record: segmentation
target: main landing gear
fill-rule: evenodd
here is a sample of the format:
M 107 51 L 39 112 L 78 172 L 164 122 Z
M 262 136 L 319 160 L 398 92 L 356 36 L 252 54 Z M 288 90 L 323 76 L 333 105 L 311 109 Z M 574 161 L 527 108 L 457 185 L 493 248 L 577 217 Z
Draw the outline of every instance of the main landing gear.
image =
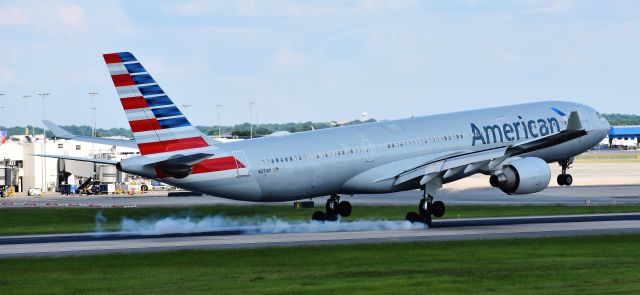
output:
M 406 220 L 412 222 L 420 222 L 431 226 L 432 217 L 442 217 L 445 212 L 445 204 L 441 201 L 433 201 L 433 196 L 425 194 L 419 204 L 418 208 L 418 212 L 408 212 L 406 216 Z
M 350 216 L 352 209 L 350 202 L 346 201 L 340 201 L 340 196 L 336 194 L 332 194 L 326 203 L 325 212 L 319 211 L 314 212 L 312 216 L 312 220 L 321 221 L 336 221 L 338 216 L 346 217 Z
M 573 159 L 571 159 L 567 160 L 559 161 L 559 163 L 562 168 L 562 172 L 561 174 L 557 176 L 557 181 L 558 185 L 563 186 L 569 186 L 572 184 L 573 180 L 572 176 L 569 174 L 567 174 L 567 170 L 573 162 Z

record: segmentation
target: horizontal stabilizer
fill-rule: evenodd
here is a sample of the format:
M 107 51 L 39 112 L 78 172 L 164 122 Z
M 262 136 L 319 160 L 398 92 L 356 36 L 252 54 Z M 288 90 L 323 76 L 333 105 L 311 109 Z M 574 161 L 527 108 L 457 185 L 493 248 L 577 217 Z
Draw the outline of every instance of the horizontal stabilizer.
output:
M 55 137 L 59 138 L 99 144 L 118 146 L 133 148 L 137 149 L 138 147 L 135 141 L 131 140 L 116 139 L 96 137 L 89 137 L 77 135 L 71 133 L 61 127 L 50 121 L 46 120 L 42 121 L 46 126 L 49 130 L 53 132 Z
M 61 159 L 77 161 L 88 162 L 103 164 L 115 165 L 120 162 L 119 161 L 103 159 L 99 159 L 82 157 L 74 157 L 61 155 L 39 154 L 32 154 L 33 156 L 44 157 Z
M 176 155 L 162 162 L 164 163 L 172 165 L 185 165 L 190 166 L 207 159 L 213 156 L 215 154 L 211 153 L 195 153 L 197 154 L 183 155 Z

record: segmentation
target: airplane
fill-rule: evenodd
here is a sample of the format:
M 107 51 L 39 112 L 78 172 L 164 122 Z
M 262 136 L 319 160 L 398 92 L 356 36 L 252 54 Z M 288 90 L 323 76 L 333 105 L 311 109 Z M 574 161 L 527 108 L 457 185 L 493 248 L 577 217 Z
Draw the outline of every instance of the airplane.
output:
M 137 147 L 141 155 L 119 161 L 56 155 L 38 155 L 48 157 L 115 165 L 120 171 L 158 180 L 180 188 L 229 199 L 258 202 L 280 202 L 328 196 L 324 211 L 313 212 L 312 220 L 331 221 L 351 215 L 352 209 L 350 202 L 341 199 L 341 195 L 380 194 L 409 190 L 421 190 L 417 211 L 406 213 L 407 221 L 431 224 L 433 217 L 443 217 L 446 205 L 436 197 L 442 185 L 479 173 L 489 176 L 489 183 L 509 195 L 537 193 L 548 187 L 551 177 L 549 163 L 558 162 L 563 169 L 557 180 L 559 185 L 571 185 L 574 179 L 567 171 L 574 158 L 600 142 L 609 133 L 609 122 L 590 106 L 564 101 L 547 101 L 347 126 L 263 137 L 234 142 L 222 143 L 208 137 L 192 125 L 131 52 L 103 54 L 135 140 L 117 140 L 76 136 L 50 122 L 45 122 L 57 137 L 84 141 Z

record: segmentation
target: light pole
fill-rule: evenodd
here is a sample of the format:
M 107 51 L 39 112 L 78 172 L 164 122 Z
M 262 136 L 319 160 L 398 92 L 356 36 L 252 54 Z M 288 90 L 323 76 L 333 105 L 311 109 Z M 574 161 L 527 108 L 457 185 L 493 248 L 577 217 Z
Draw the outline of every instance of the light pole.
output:
M 4 106 L 0 106 L 0 110 L 4 110 L 5 107 Z M 3 96 L 4 94 L 5 93 L 0 93 L 0 96 Z
M 29 135 L 28 128 L 28 99 L 32 96 L 30 95 L 22 95 L 23 99 L 25 99 L 25 136 L 27 136 Z
M 192 106 L 191 104 L 183 104 L 182 107 L 184 108 L 185 114 L 184 113 L 185 118 L 187 117 L 188 113 L 188 108 Z
M 89 92 L 88 94 L 90 95 L 91 99 L 92 120 L 92 137 L 96 137 L 96 109 L 94 103 L 94 96 L 98 94 L 100 94 L 96 92 Z
M 250 107 L 250 139 L 254 138 L 253 137 L 253 106 L 255 102 L 254 101 L 250 101 L 249 103 Z
M 45 157 L 41 157 L 42 163 L 42 191 L 43 195 L 47 190 L 46 185 L 46 162 Z M 42 100 L 42 119 L 44 122 L 45 118 L 45 97 L 51 94 L 49 93 L 40 93 L 37 95 L 41 96 Z M 46 154 L 46 126 L 47 125 L 43 126 L 43 131 L 42 152 L 44 154 Z
M 218 123 L 218 138 L 221 138 L 221 109 L 223 106 L 222 104 L 218 104 L 217 106 L 216 104 L 217 109 Z

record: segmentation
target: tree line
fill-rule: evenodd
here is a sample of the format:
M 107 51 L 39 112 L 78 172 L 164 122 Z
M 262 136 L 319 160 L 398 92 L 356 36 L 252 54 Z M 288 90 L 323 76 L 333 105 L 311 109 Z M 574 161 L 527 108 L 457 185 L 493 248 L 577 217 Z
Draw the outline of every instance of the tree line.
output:
M 615 114 L 603 114 L 603 115 L 608 121 L 610 125 L 615 126 L 640 125 L 640 115 L 613 113 Z
M 268 135 L 276 131 L 298 132 L 311 130 L 366 123 L 375 122 L 375 119 L 370 119 L 366 121 L 356 120 L 341 123 L 335 122 L 322 122 L 282 123 L 261 124 L 253 126 L 254 136 L 258 137 Z M 243 123 L 230 126 L 221 126 L 220 129 L 223 136 L 250 137 L 251 128 L 249 123 Z M 112 129 L 97 128 L 96 133 L 98 137 L 122 136 L 132 138 L 132 132 L 126 128 L 110 128 Z M 66 125 L 61 127 L 73 134 L 85 136 L 91 136 L 91 127 L 84 125 Z M 0 130 L 7 130 L 9 136 L 26 134 L 24 126 L 6 127 L 0 126 Z M 202 133 L 212 136 L 218 136 L 218 126 L 196 126 Z M 42 128 L 29 125 L 28 132 L 30 135 L 34 134 L 38 135 L 42 134 Z M 46 137 L 53 138 L 53 133 L 47 129 Z
M 285 131 L 293 133 L 297 132 L 328 128 L 365 123 L 376 122 L 375 118 L 366 121 L 356 120 L 340 123 L 335 121 L 329 122 L 304 122 L 276 123 L 253 125 L 254 136 L 258 137 L 268 135 L 274 132 Z M 640 115 L 615 113 L 613 114 L 602 114 L 612 126 L 617 126 L 640 125 Z M 250 136 L 250 132 L 251 128 L 249 123 L 244 123 L 231 126 L 221 126 L 220 129 L 223 136 L 233 136 L 242 138 Z M 133 133 L 127 128 L 113 128 L 109 129 L 99 128 L 96 131 L 98 137 L 122 136 L 131 138 Z M 86 136 L 91 136 L 91 127 L 84 125 L 66 125 L 61 127 L 74 134 Z M 24 126 L 6 127 L 0 126 L 0 130 L 7 130 L 9 136 L 14 135 L 21 135 L 25 133 Z M 218 136 L 218 126 L 196 126 L 202 133 L 212 136 Z M 42 128 L 29 125 L 29 133 L 42 134 Z M 47 130 L 47 137 L 54 137 L 51 132 Z

